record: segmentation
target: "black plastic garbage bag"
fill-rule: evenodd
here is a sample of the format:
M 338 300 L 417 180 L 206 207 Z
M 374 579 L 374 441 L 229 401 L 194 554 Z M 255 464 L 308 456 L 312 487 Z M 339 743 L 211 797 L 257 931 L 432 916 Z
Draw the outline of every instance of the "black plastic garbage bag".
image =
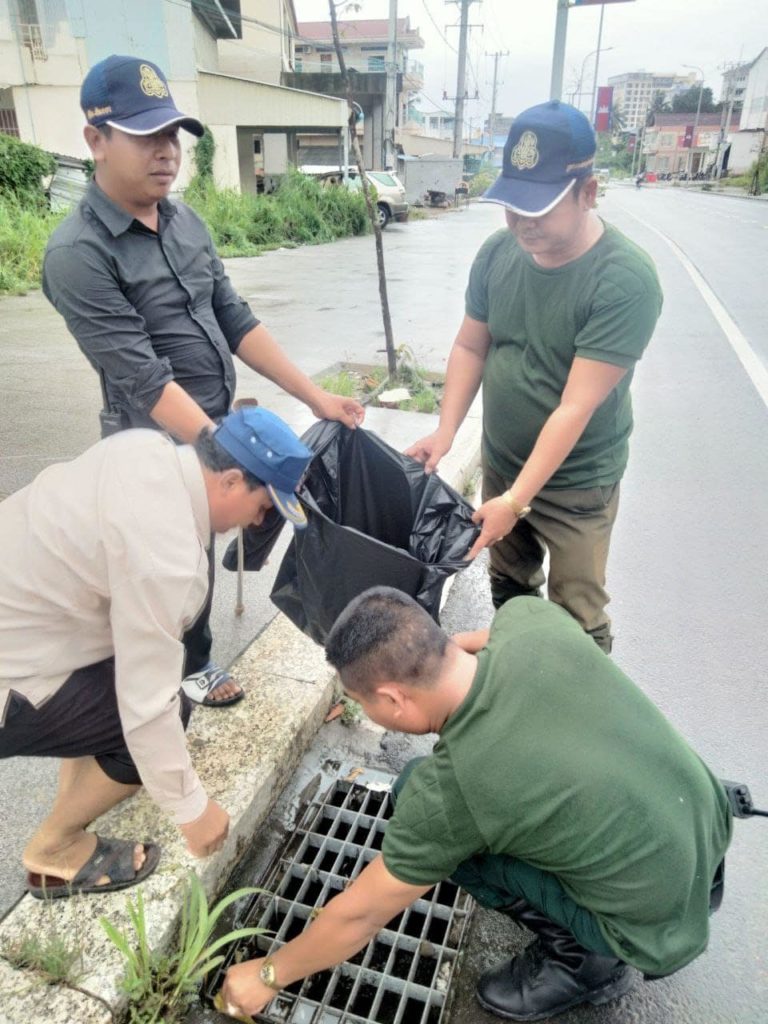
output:
M 352 598 L 371 586 L 388 585 L 408 593 L 437 620 L 441 593 L 446 578 L 469 564 L 464 557 L 480 531 L 471 521 L 473 509 L 458 493 L 434 474 L 426 475 L 418 462 L 397 452 L 376 435 L 363 429 L 351 430 L 336 422 L 320 421 L 301 438 L 317 454 L 309 468 L 301 496 L 308 518 L 307 529 L 296 531 L 282 562 L 271 595 L 273 601 L 298 627 L 318 643 L 323 643 L 337 616 Z

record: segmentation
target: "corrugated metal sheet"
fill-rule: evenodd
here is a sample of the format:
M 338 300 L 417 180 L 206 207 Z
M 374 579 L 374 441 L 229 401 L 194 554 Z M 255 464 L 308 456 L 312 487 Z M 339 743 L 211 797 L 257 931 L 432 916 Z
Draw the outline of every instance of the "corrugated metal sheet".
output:
M 342 128 L 347 124 L 347 104 L 344 100 L 280 86 L 254 82 L 234 77 L 200 71 L 198 82 L 199 116 L 205 123 L 219 125 L 225 124 L 279 129 Z

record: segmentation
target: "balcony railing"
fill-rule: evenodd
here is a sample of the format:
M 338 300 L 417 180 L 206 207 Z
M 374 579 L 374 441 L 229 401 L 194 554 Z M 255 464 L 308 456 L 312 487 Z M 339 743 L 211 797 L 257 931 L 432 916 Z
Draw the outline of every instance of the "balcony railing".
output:
M 29 49 L 31 55 L 33 60 L 43 61 L 47 60 L 48 55 L 44 44 L 39 24 L 35 23 L 18 23 L 19 35 L 22 45 Z

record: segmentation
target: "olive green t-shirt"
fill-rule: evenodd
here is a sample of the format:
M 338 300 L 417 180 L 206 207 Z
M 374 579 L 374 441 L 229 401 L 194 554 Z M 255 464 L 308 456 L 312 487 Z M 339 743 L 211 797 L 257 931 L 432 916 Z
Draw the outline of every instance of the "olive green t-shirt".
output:
M 608 943 L 620 958 L 653 975 L 673 972 L 697 956 L 707 946 L 709 887 L 730 839 L 731 819 L 723 787 L 665 717 L 564 610 L 541 598 L 517 598 L 507 603 L 495 617 L 488 646 L 479 654 L 477 671 L 469 694 L 446 723 L 431 756 L 417 766 L 403 788 L 383 840 L 383 858 L 388 869 L 399 881 L 424 886 L 451 876 L 459 864 L 476 853 L 509 855 L 556 876 L 574 901 L 594 914 Z
M 587 488 L 615 483 L 623 474 L 628 459 L 628 439 L 633 426 L 630 393 L 632 370 L 650 339 L 661 310 L 662 295 L 656 272 L 647 254 L 607 223 L 603 235 L 586 254 L 556 269 L 543 269 L 519 246 L 512 232 L 506 228 L 492 235 L 479 250 L 471 270 L 466 296 L 466 315 L 487 324 L 492 339 L 483 374 L 484 448 L 491 467 L 509 481 L 514 480 L 532 449 L 547 418 L 558 405 L 575 355 L 629 369 L 627 373 L 594 414 L 576 445 L 546 486 L 557 488 Z

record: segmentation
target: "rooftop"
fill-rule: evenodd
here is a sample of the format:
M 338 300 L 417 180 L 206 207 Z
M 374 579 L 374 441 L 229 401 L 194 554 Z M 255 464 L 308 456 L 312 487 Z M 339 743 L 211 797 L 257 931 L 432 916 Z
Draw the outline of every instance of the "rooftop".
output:
M 364 43 L 387 43 L 389 33 L 389 24 L 387 19 L 362 19 L 358 20 L 338 20 L 339 35 L 342 44 L 353 45 Z M 299 22 L 297 27 L 301 42 L 330 43 L 333 39 L 330 21 L 314 21 L 312 22 Z M 423 48 L 425 44 L 417 29 L 411 29 L 409 17 L 397 19 L 396 31 L 397 41 L 400 45 L 413 49 Z

